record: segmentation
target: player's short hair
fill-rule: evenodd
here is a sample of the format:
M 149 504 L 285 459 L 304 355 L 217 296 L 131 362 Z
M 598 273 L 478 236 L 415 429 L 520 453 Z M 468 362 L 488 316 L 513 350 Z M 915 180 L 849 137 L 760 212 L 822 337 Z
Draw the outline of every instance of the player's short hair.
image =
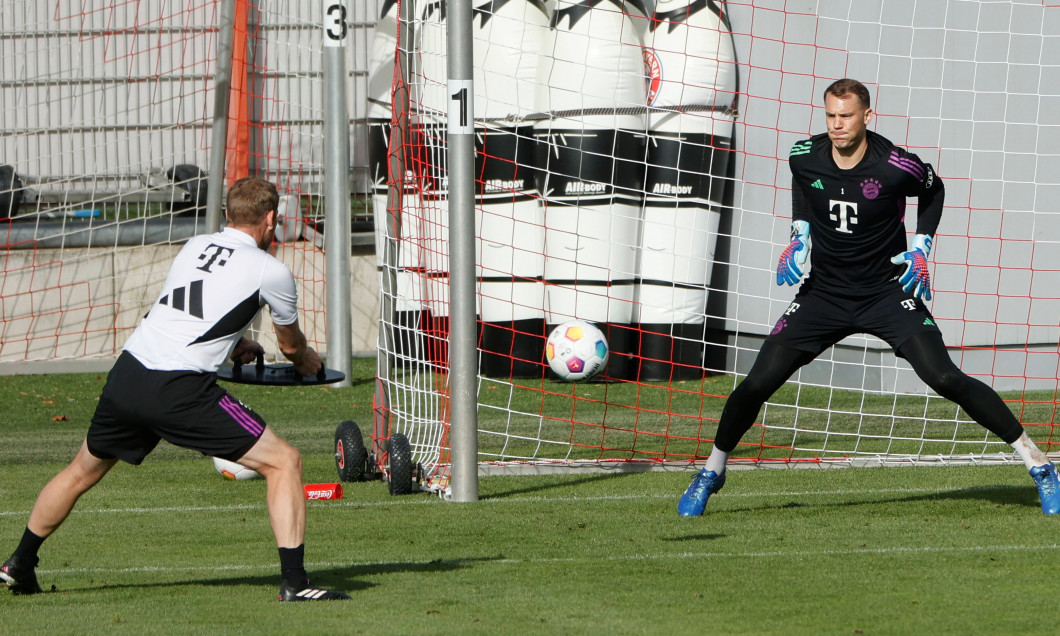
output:
M 831 84 L 825 89 L 824 94 L 825 99 L 830 94 L 837 98 L 842 98 L 852 94 L 857 97 L 865 109 L 871 108 L 871 101 L 868 89 L 860 82 L 856 80 L 848 78 L 844 78 L 836 81 Z
M 235 182 L 228 191 L 226 210 L 226 217 L 230 225 L 255 225 L 261 222 L 267 213 L 277 209 L 279 201 L 278 191 L 273 183 L 257 177 L 244 177 Z

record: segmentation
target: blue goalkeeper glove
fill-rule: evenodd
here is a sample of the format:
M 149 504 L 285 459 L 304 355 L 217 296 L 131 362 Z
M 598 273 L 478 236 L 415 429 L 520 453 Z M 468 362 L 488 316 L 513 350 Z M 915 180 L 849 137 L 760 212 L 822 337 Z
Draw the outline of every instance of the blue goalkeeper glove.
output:
M 776 281 L 778 285 L 797 285 L 803 276 L 802 266 L 805 262 L 809 253 L 810 245 L 810 239 L 809 235 L 810 227 L 808 222 L 803 220 L 794 220 L 791 227 L 791 241 L 782 253 L 778 261 Z
M 933 237 L 925 234 L 918 234 L 914 236 L 910 250 L 892 257 L 891 262 L 897 265 L 906 264 L 906 268 L 899 280 L 905 291 L 925 300 L 931 300 L 930 277 L 927 266 L 927 259 L 930 254 L 933 244 Z

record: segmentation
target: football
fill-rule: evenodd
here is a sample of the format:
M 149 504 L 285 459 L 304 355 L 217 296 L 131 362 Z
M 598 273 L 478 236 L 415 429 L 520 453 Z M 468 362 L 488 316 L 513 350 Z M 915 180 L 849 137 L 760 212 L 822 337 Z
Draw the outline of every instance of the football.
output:
M 234 462 L 214 457 L 213 462 L 215 468 L 218 473 L 226 479 L 236 481 L 255 479 L 260 479 L 262 476 L 257 472 Z
M 545 354 L 548 363 L 553 372 L 563 380 L 572 381 L 586 380 L 598 374 L 606 365 L 609 353 L 608 344 L 603 332 L 593 323 L 581 320 L 574 320 L 560 324 L 552 331 L 547 340 Z

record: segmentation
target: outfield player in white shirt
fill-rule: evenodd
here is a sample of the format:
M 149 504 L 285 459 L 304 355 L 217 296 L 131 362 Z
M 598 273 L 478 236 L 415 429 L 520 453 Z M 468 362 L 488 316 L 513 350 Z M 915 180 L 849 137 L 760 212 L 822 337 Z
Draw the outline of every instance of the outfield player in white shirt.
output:
M 282 575 L 280 601 L 349 599 L 345 593 L 310 586 L 304 567 L 305 504 L 300 453 L 274 433 L 262 418 L 216 384 L 216 369 L 228 358 L 241 363 L 251 363 L 263 350 L 260 344 L 242 336 L 260 310 L 268 304 L 280 350 L 303 376 L 314 376 L 323 365 L 318 354 L 308 345 L 298 323 L 296 282 L 288 268 L 266 251 L 274 238 L 279 197 L 274 184 L 250 176 L 236 182 L 229 190 L 226 209 L 227 227 L 221 232 L 193 237 L 176 256 L 156 302 L 133 333 L 109 374 L 85 440 L 73 461 L 43 488 L 32 510 L 20 545 L 0 569 L 0 577 L 16 595 L 41 592 L 35 573 L 40 546 L 63 522 L 80 496 L 93 487 L 120 459 L 138 466 L 162 439 L 207 455 L 235 461 L 262 474 L 267 481 L 267 501 L 270 520 L 279 549 Z

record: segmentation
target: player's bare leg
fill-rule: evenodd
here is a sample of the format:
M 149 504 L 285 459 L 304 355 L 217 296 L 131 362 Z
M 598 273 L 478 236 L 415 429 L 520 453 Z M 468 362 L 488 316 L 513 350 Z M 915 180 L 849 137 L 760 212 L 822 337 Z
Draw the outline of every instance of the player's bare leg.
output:
M 73 461 L 59 473 L 42 489 L 31 512 L 27 526 L 37 535 L 46 538 L 56 530 L 67 517 L 80 497 L 98 483 L 116 463 L 117 459 L 101 459 L 94 456 L 88 451 L 87 442 L 84 442 Z
M 267 425 L 258 442 L 237 462 L 260 473 L 267 480 L 267 502 L 271 524 L 279 549 L 283 579 L 279 599 L 285 601 L 330 600 L 349 599 L 345 593 L 311 587 L 304 566 L 304 543 L 306 508 L 303 485 L 301 456 L 299 452 L 274 433 Z
M 260 473 L 267 481 L 267 500 L 270 522 L 279 548 L 294 548 L 304 543 L 305 523 L 305 505 L 302 474 L 302 465 L 300 453 L 279 437 L 267 425 L 258 442 L 237 462 Z
M 88 452 L 87 443 L 83 443 L 73 461 L 48 482 L 39 495 L 31 512 L 23 538 L 13 554 L 0 568 L 0 577 L 15 594 L 32 594 L 40 592 L 34 569 L 38 563 L 37 552 L 42 542 L 63 523 L 80 497 L 98 483 L 115 464 L 117 459 L 100 459 Z

